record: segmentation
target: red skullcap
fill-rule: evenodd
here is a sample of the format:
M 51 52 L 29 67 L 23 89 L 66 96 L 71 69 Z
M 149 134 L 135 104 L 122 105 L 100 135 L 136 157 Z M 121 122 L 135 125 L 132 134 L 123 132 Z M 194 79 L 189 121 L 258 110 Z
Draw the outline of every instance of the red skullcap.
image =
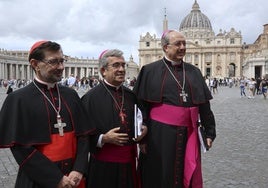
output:
M 33 51 L 44 43 L 49 42 L 45 40 L 41 40 L 43 41 L 39 41 L 35 43 L 34 43 L 29 52 L 30 55 Z
M 104 54 L 109 50 L 107 49 L 105 50 L 100 54 L 99 59 L 101 59 Z

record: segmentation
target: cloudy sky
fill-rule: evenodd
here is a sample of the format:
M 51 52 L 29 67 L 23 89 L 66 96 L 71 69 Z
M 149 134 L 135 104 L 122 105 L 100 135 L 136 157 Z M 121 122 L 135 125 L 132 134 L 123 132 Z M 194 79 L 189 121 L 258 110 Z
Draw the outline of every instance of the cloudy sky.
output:
M 55 41 L 61 44 L 65 54 L 73 57 L 84 58 L 97 58 L 102 51 L 109 48 L 117 48 L 122 50 L 125 54 L 127 60 L 132 53 L 135 62 L 138 62 L 138 48 L 140 35 L 145 35 L 148 31 L 160 38 L 163 28 L 164 8 L 166 8 L 170 29 L 178 29 L 182 19 L 190 13 L 194 0 L 0 0 L 0 48 L 8 50 L 28 50 L 35 41 L 43 39 Z M 214 31 L 217 35 L 220 29 L 228 31 L 233 28 L 237 31 L 241 31 L 243 37 L 243 41 L 247 43 L 253 43 L 263 31 L 263 25 L 268 23 L 268 0 L 197 0 L 201 10 L 210 20 Z

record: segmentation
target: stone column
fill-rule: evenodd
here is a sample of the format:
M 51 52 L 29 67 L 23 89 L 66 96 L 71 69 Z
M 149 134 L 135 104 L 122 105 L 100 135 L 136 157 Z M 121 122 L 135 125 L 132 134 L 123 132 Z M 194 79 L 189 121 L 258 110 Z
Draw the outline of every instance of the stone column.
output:
M 20 79 L 21 78 L 19 65 L 17 64 L 13 65 L 15 66 L 15 70 L 14 77 L 16 79 Z
M 4 77 L 4 65 L 1 61 L 0 66 L 0 79 L 3 79 Z

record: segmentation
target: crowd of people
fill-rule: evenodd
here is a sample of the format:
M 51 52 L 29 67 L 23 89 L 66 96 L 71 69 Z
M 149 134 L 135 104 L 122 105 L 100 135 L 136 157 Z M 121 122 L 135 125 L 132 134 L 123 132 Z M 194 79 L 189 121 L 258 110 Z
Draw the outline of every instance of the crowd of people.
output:
M 268 80 L 266 76 L 254 78 L 239 77 L 235 78 L 213 78 L 206 76 L 205 81 L 209 89 L 212 94 L 218 94 L 218 87 L 224 87 L 235 88 L 240 87 L 240 97 L 246 97 L 250 99 L 254 99 L 256 95 L 262 95 L 265 100 L 267 97 L 267 92 Z M 100 79 L 93 77 L 86 77 L 80 78 L 71 74 L 70 76 L 65 78 L 63 77 L 59 82 L 62 86 L 66 86 L 74 89 L 77 91 L 81 90 L 86 92 L 96 86 L 100 83 Z M 7 94 L 15 90 L 22 88 L 32 82 L 32 80 L 18 79 L 12 79 L 8 80 L 4 79 L 0 79 L 0 88 L 5 88 Z M 137 80 L 136 77 L 131 78 L 127 77 L 123 83 L 124 86 L 133 89 L 134 86 Z
M 81 90 L 81 89 L 85 92 L 93 88 L 99 84 L 100 82 L 101 81 L 97 78 L 93 76 L 91 77 L 85 77 L 79 78 L 78 76 L 74 76 L 74 74 L 72 74 L 68 77 L 62 77 L 62 78 L 59 82 L 62 86 L 66 86 L 76 90 L 77 91 Z M 0 88 L 4 88 L 8 90 L 9 90 L 9 92 L 7 90 L 7 94 L 11 91 L 16 90 L 22 88 L 32 82 L 32 80 L 18 79 L 9 79 L 11 80 L 4 79 L 0 79 Z M 136 81 L 136 78 L 130 79 L 130 77 L 129 77 L 124 81 L 123 85 L 131 89 L 133 88 Z
M 230 88 L 235 87 L 239 87 L 240 89 L 240 98 L 246 97 L 249 99 L 254 99 L 256 95 L 263 95 L 264 100 L 265 99 L 267 98 L 267 93 L 268 81 L 267 76 L 262 76 L 264 77 L 250 78 L 243 77 L 237 78 L 228 78 L 222 79 L 212 78 L 206 77 L 205 79 L 206 83 L 212 94 L 217 94 L 218 92 L 218 87 L 228 87 Z
M 216 137 L 216 127 L 215 118 L 210 106 L 210 101 L 218 91 L 217 87 L 227 86 L 231 87 L 236 86 L 241 88 L 241 96 L 246 94 L 242 86 L 249 89 L 251 99 L 256 94 L 267 94 L 267 80 L 261 80 L 257 89 L 255 80 L 238 79 L 230 80 L 211 78 L 204 79 L 199 69 L 193 65 L 183 61 L 186 51 L 186 39 L 181 33 L 175 30 L 168 30 L 162 34 L 161 42 L 164 58 L 143 66 L 137 78 L 126 78 L 126 63 L 122 51 L 117 49 L 109 49 L 102 52 L 99 58 L 99 70 L 101 78 L 79 78 L 72 74 L 67 78 L 62 77 L 65 59 L 60 44 L 50 41 L 38 41 L 30 48 L 28 60 L 35 73 L 34 80 L 29 81 L 1 80 L 1 86 L 8 88 L 12 85 L 19 89 L 9 92 L 0 111 L 0 148 L 10 148 L 13 155 L 19 166 L 15 188 L 63 188 L 70 187 L 89 188 L 93 187 L 128 188 L 203 188 L 200 142 L 198 135 L 200 121 L 204 130 L 204 141 L 208 150 L 212 148 L 213 142 Z M 80 97 L 77 92 L 81 88 L 85 90 L 84 96 Z

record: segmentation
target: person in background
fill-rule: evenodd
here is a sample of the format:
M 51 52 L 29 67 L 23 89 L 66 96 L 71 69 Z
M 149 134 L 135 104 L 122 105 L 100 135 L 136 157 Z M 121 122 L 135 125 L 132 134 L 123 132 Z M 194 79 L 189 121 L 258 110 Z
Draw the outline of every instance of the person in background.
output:
M 246 81 L 243 76 L 242 79 L 241 77 L 239 81 L 240 93 L 240 97 L 241 99 L 244 95 L 246 97 L 245 89 L 246 83 Z
M 139 170 L 141 174 L 142 187 L 145 188 L 190 188 L 199 188 L 203 187 L 201 167 L 201 162 L 200 143 L 198 139 L 198 130 L 197 123 L 199 115 L 202 125 L 205 127 L 206 141 L 209 147 L 212 147 L 212 143 L 216 136 L 215 121 L 209 102 L 212 98 L 211 94 L 199 69 L 195 66 L 183 61 L 186 51 L 186 39 L 181 33 L 175 30 L 169 30 L 164 32 L 161 39 L 161 43 L 165 56 L 161 59 L 155 62 L 143 66 L 140 72 L 133 90 L 141 104 L 143 113 L 144 121 L 148 128 L 148 132 L 145 139 L 146 142 L 142 148 L 146 148 L 146 151 L 142 150 L 140 154 L 139 163 Z
M 9 84 L 7 90 L 6 94 L 8 94 L 12 92 L 13 92 L 12 84 Z
M 217 90 L 218 86 L 218 81 L 215 77 L 213 80 L 213 94 L 219 93 L 218 92 L 218 88 Z
M 248 97 L 249 99 L 253 99 L 254 97 L 254 93 L 256 82 L 254 78 L 252 78 L 248 81 L 247 86 L 248 84 L 249 93 Z
M 68 77 L 67 82 L 68 87 L 73 88 L 71 89 L 75 89 L 76 79 L 73 74 L 72 74 Z
M 103 78 L 98 85 L 89 90 L 81 99 L 89 117 L 91 117 L 88 123 L 97 127 L 97 135 L 90 140 L 91 146 L 90 159 L 88 172 L 87 185 L 88 188 L 94 187 L 99 188 L 109 187 L 110 188 L 139 188 L 139 183 L 136 172 L 137 143 L 144 137 L 147 131 L 146 126 L 142 126 L 142 133 L 138 138 L 133 140 L 134 136 L 134 106 L 137 100 L 135 94 L 128 88 L 124 86 L 126 70 L 125 71 L 126 63 L 121 50 L 113 49 L 104 51 L 100 56 L 99 61 L 100 72 Z
M 258 95 L 262 93 L 260 88 L 260 84 L 262 80 L 259 76 L 256 80 L 255 93 Z
M 266 79 L 265 75 L 260 83 L 260 86 L 259 86 L 262 92 L 264 98 L 266 101 L 267 96 L 267 92 L 268 82 L 267 77 Z
M 77 187 L 82 188 L 86 186 L 83 177 L 88 165 L 88 136 L 94 133 L 94 129 L 87 124 L 88 120 L 79 97 L 75 91 L 67 87 L 62 86 L 57 83 L 61 80 L 64 67 L 65 60 L 61 46 L 58 43 L 50 41 L 37 41 L 31 48 L 29 52 L 29 61 L 35 73 L 35 78 L 30 84 L 9 94 L 3 104 L 0 114 L 0 148 L 10 148 L 13 155 L 19 166 L 15 188 L 56 188 Z

